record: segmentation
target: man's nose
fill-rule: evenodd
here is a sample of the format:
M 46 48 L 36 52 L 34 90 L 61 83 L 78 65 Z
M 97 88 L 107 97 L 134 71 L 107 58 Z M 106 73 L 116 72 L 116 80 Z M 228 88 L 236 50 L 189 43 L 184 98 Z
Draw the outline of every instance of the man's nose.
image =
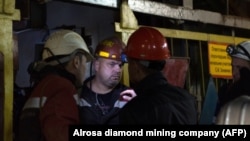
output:
M 115 70 L 120 71 L 121 71 L 122 67 L 122 65 L 120 64 L 116 64 L 115 66 Z

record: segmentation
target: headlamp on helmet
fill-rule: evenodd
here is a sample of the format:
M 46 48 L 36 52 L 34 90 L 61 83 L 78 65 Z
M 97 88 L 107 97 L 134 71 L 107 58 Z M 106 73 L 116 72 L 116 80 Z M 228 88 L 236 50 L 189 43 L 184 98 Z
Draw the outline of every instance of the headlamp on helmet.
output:
M 109 58 L 112 59 L 113 58 L 115 60 L 120 60 L 123 64 L 128 62 L 127 59 L 127 57 L 125 53 L 121 53 L 120 55 L 120 59 L 118 58 L 119 56 L 114 55 L 110 55 L 110 53 L 109 52 L 101 51 L 97 54 L 96 55 L 96 56 L 105 58 Z
M 125 53 L 122 53 L 121 56 L 121 60 L 123 64 L 128 62 L 127 57 Z
M 97 45 L 95 52 L 96 57 L 100 57 L 115 60 L 123 62 L 121 63 L 125 63 L 127 62 L 127 58 L 125 54 L 124 53 L 125 43 L 119 38 L 115 36 L 111 37 L 110 37 L 103 40 Z
M 229 55 L 231 56 L 232 55 L 237 53 L 237 49 L 235 49 L 235 46 L 234 46 L 230 44 L 230 45 L 227 46 L 226 51 L 228 54 Z
M 243 58 L 239 56 L 243 56 L 242 55 L 247 57 L 248 61 L 250 59 L 250 55 L 246 49 L 242 46 L 239 44 L 236 46 L 235 46 L 231 44 L 227 46 L 226 51 L 228 54 L 228 55 L 240 58 Z

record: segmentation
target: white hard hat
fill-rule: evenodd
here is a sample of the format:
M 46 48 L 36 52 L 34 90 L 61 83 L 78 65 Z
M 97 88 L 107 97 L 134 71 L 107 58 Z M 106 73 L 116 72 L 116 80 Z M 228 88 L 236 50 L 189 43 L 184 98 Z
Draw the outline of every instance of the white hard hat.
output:
M 219 125 L 245 125 L 245 124 L 249 125 L 250 123 L 250 117 L 249 119 L 250 113 L 249 114 L 250 106 L 250 97 L 247 95 L 243 95 L 229 102 L 224 106 L 223 106 L 218 115 L 216 120 L 216 124 Z
M 245 60 L 250 61 L 250 41 L 244 41 L 235 46 L 229 45 L 227 49 L 228 54 L 232 57 L 235 57 L 240 58 Z
M 92 60 L 93 58 L 85 42 L 81 36 L 77 33 L 71 30 L 68 30 L 63 29 L 56 31 L 51 34 L 45 43 L 44 49 L 42 55 L 42 59 L 44 60 L 51 57 L 61 55 L 69 55 L 76 51 L 77 50 L 84 52 L 88 61 Z

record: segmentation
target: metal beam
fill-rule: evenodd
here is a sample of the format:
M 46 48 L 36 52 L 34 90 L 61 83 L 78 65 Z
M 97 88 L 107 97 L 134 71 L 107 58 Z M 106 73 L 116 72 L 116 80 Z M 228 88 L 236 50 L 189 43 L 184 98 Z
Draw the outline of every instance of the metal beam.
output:
M 219 25 L 238 28 L 246 29 L 250 29 L 250 19 L 241 17 L 227 15 L 223 15 L 219 13 L 215 12 L 208 11 L 202 10 L 197 9 L 197 10 L 187 8 L 179 6 L 168 5 L 168 4 L 158 2 L 147 0 L 128 0 L 129 7 L 135 12 L 138 12 L 147 14 L 160 16 L 179 20 L 185 20 L 210 24 Z M 116 8 L 120 8 L 120 6 L 117 0 L 71 0 L 74 1 L 86 3 L 93 4 L 101 6 Z
M 3 68 L 0 72 L 1 79 L 0 86 L 1 91 L 0 92 L 0 100 L 1 104 L 0 108 L 4 107 L 2 108 L 4 109 L 0 109 L 0 140 L 7 141 L 12 141 L 13 139 L 13 106 L 14 82 L 13 84 L 14 76 L 14 67 L 13 44 L 14 46 L 13 39 L 13 20 L 20 20 L 20 11 L 17 9 L 15 9 L 15 0 L 0 0 L 0 26 L 1 24 L 0 33 L 0 53 L 2 57 L 1 56 L 0 64 Z
M 117 0 L 71 0 L 73 1 L 82 2 L 96 5 L 103 6 L 107 7 L 118 8 L 119 6 L 117 2 Z
M 245 38 L 228 36 L 215 34 L 210 34 L 198 32 L 187 31 L 170 29 L 165 28 L 153 27 L 159 30 L 164 36 L 164 37 L 171 38 L 185 39 L 203 41 L 216 42 L 228 44 L 238 44 L 238 43 L 246 40 L 250 40 L 249 38 Z M 115 22 L 115 31 L 120 32 L 128 33 L 129 34 L 133 33 L 136 29 L 125 29 L 120 26 L 120 23 Z M 139 26 L 141 26 L 140 24 Z
M 183 0 L 183 7 L 190 8 L 188 9 L 193 9 L 193 0 Z

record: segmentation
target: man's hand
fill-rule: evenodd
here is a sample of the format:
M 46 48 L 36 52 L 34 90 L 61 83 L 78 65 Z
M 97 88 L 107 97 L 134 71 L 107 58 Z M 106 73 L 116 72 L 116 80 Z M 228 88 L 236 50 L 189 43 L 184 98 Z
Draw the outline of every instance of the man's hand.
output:
M 124 90 L 124 91 L 120 93 L 120 100 L 123 101 L 129 101 L 135 97 L 137 96 L 134 90 L 132 89 L 126 89 L 128 90 Z

